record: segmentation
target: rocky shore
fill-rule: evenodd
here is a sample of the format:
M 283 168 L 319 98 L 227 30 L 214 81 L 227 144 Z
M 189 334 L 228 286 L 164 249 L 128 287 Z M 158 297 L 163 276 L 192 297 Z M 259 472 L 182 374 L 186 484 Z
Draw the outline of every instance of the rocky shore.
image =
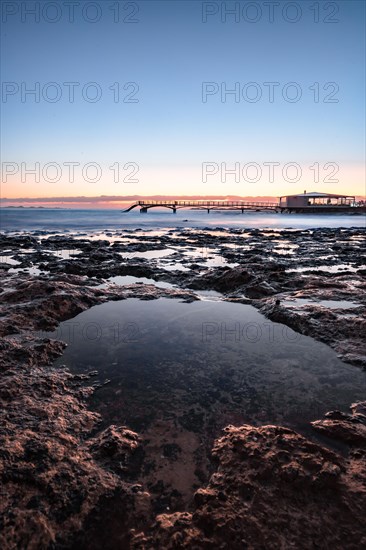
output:
M 148 532 L 134 534 L 133 548 L 221 548 L 225 549 L 288 548 L 336 548 L 359 549 L 366 544 L 366 530 L 362 511 L 365 505 L 366 493 L 366 411 L 365 404 L 352 405 L 352 414 L 329 413 L 326 419 L 314 423 L 314 427 L 332 437 L 343 439 L 350 445 L 350 452 L 346 458 L 311 442 L 293 431 L 282 427 L 268 426 L 257 428 L 252 426 L 228 427 L 224 430 L 225 434 L 215 442 L 212 453 L 217 462 L 217 469 L 206 486 L 194 494 L 194 511 L 159 515 L 154 525 Z
M 322 446 L 286 428 L 274 426 L 228 426 L 221 437 L 216 440 L 212 452 L 215 469 L 208 482 L 195 492 L 191 506 L 185 511 L 157 515 L 148 489 L 136 481 L 144 459 L 141 437 L 127 426 L 101 427 L 101 417 L 89 409 L 88 400 L 97 387 L 93 372 L 79 376 L 51 365 L 63 352 L 65 343 L 40 337 L 40 331 L 52 331 L 62 322 L 97 304 L 132 297 L 147 300 L 163 297 L 190 301 L 197 300 L 208 290 L 217 292 L 221 299 L 252 304 L 271 319 L 329 344 L 345 362 L 365 368 L 366 289 L 365 232 L 358 228 L 293 231 L 245 230 L 170 230 L 159 233 L 131 231 L 97 237 L 45 234 L 0 236 L 0 371 L 1 426 L 0 431 L 1 521 L 0 548 L 231 548 L 360 548 L 366 545 L 364 514 L 366 503 L 366 407 L 361 403 L 352 405 L 352 413 L 333 411 L 311 425 L 325 439 Z M 332 450 L 324 445 L 327 440 L 335 442 Z

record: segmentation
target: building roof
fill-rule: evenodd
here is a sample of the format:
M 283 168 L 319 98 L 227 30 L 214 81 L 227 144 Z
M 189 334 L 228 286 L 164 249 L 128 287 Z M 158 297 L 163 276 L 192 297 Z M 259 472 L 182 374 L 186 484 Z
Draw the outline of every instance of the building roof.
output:
M 290 195 L 283 196 L 280 198 L 298 197 L 319 198 L 328 198 L 326 197 L 343 198 L 352 197 L 353 199 L 353 196 L 349 195 L 336 194 L 317 192 L 311 192 L 307 193 L 303 193 Z

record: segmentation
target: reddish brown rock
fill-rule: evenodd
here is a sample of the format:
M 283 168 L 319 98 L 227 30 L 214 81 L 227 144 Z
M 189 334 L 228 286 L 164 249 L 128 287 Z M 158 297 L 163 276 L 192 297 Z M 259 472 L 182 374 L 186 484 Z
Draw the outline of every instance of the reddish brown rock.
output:
M 0 309 L 0 334 L 4 335 L 0 343 L 0 408 L 1 412 L 0 435 L 0 548 L 4 550 L 20 548 L 38 549 L 80 547 L 91 549 L 101 547 L 108 531 L 109 548 L 124 548 L 128 543 L 131 524 L 140 525 L 150 513 L 150 495 L 134 482 L 140 463 L 140 442 L 138 435 L 125 427 L 111 426 L 96 434 L 101 417 L 87 409 L 86 400 L 94 390 L 81 384 L 88 379 L 88 375 L 72 375 L 66 370 L 50 368 L 50 364 L 63 352 L 64 343 L 40 337 L 35 330 L 55 328 L 59 321 L 70 317 L 94 304 L 111 299 L 121 299 L 135 293 L 156 298 L 162 295 L 190 299 L 193 293 L 158 289 L 154 287 L 122 287 L 103 291 L 82 285 L 83 278 L 77 277 L 67 280 L 42 281 L 27 277 L 27 281 L 17 280 L 14 288 L 3 293 Z
M 188 548 L 219 548 L 236 549 L 289 548 L 304 549 L 313 548 L 358 549 L 366 545 L 366 531 L 364 517 L 366 506 L 366 477 L 365 460 L 355 469 L 355 458 L 345 459 L 331 451 L 311 442 L 289 429 L 274 426 L 254 427 L 250 426 L 234 427 L 229 425 L 224 436 L 216 441 L 212 453 L 218 462 L 218 467 L 206 488 L 200 489 L 195 493 L 195 510 L 191 513 L 164 514 L 157 517 L 155 525 L 149 533 L 135 533 L 133 548 L 165 548 L 169 549 Z
M 366 448 L 366 402 L 361 403 L 356 403 L 351 406 L 352 413 L 348 414 L 338 411 L 333 411 L 326 414 L 324 419 L 312 422 L 312 425 L 315 430 L 331 438 L 343 441 L 354 447 L 359 447 Z
M 23 351 L 15 342 L 8 341 L 5 347 L 5 355 L 0 356 L 2 365 L 7 364 L 0 381 L 0 404 L 2 412 L 2 421 L 0 427 L 0 471 L 1 491 L 0 508 L 1 524 L 0 545 L 1 549 L 26 548 L 48 548 L 56 544 L 68 545 L 70 541 L 78 538 L 83 531 L 83 526 L 93 518 L 105 518 L 110 501 L 121 507 L 127 525 L 129 515 L 135 514 L 133 506 L 134 498 L 124 470 L 118 466 L 122 460 L 125 468 L 130 462 L 139 445 L 137 435 L 123 428 L 114 427 L 91 438 L 91 430 L 96 430 L 100 417 L 86 408 L 85 399 L 92 390 L 88 388 L 81 388 L 78 379 L 65 371 L 52 369 L 46 365 L 62 352 L 63 345 L 46 339 L 39 343 L 29 342 Z M 114 451 L 105 456 L 108 442 L 112 442 Z M 124 536 L 128 536 L 128 530 L 126 526 Z

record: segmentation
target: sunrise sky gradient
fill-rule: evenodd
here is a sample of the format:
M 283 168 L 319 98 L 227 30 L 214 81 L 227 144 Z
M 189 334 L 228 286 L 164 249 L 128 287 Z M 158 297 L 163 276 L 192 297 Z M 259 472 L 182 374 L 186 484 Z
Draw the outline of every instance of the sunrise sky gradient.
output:
M 101 19 L 94 23 L 84 21 L 79 9 L 75 9 L 75 21 L 70 24 L 66 13 L 55 23 L 27 15 L 22 23 L 20 11 L 13 15 L 7 13 L 2 26 L 2 198 L 152 195 L 202 195 L 273 196 L 312 190 L 345 193 L 363 196 L 365 192 L 365 2 L 338 1 L 339 13 L 332 17 L 340 21 L 333 23 L 322 21 L 331 14 L 320 1 L 320 21 L 316 23 L 308 1 L 297 2 L 302 12 L 300 21 L 292 23 L 286 20 L 281 11 L 286 3 L 281 1 L 271 23 L 264 2 L 257 2 L 263 15 L 255 24 L 228 14 L 222 22 L 222 2 L 176 1 L 138 1 L 136 13 L 120 1 L 120 22 L 113 22 L 112 2 L 100 2 Z M 228 94 L 224 102 L 220 100 L 221 83 L 230 90 L 239 82 L 240 93 L 248 82 L 256 82 L 256 88 L 247 88 L 249 94 L 260 88 L 263 97 L 254 103 Z M 249 163 L 257 163 L 263 172 L 258 181 L 244 181 L 241 168 Z M 84 85 L 95 82 L 103 94 L 98 102 L 87 101 L 81 94 Z M 282 96 L 284 85 L 295 81 L 303 96 L 296 102 L 286 101 Z M 59 102 L 46 101 L 42 96 L 44 84 L 54 82 L 62 92 Z M 283 170 L 286 163 L 297 163 L 303 171 L 299 182 L 285 180 Z M 202 101 L 202 82 L 217 83 L 219 91 Z M 204 162 L 216 163 L 220 170 L 203 181 L 202 166 Z M 91 182 L 96 173 L 92 167 L 86 179 L 81 170 L 88 163 L 96 163 L 102 172 L 98 181 Z M 21 88 L 34 88 L 38 81 L 41 91 L 39 103 L 29 94 L 22 98 Z M 233 175 L 223 178 L 221 163 L 232 169 L 240 162 L 240 180 Z M 58 163 L 62 170 L 58 181 L 47 181 L 57 176 L 52 166 L 45 178 L 42 171 L 47 163 Z M 337 183 L 323 180 L 332 170 L 323 166 L 328 163 L 338 164 Z M 328 81 L 340 88 L 332 97 L 339 101 L 324 103 L 324 97 L 335 88 L 322 89 Z M 268 100 L 268 88 L 264 82 L 277 82 L 273 103 Z M 21 174 L 22 170 L 33 167 L 39 162 L 39 183 L 32 174 Z M 279 162 L 272 182 L 264 163 Z M 70 102 L 66 82 L 75 82 L 75 102 Z M 77 162 L 72 182 L 66 163 Z M 319 182 L 314 181 L 313 163 L 319 163 Z M 314 101 L 314 85 L 319 82 L 319 102 Z M 120 166 L 119 180 L 114 182 L 115 172 L 109 167 Z M 138 102 L 125 103 L 121 99 L 129 94 Z M 119 82 L 120 102 L 114 102 L 117 86 Z M 57 88 L 47 89 L 52 99 Z M 123 22 L 123 18 L 136 19 L 133 23 Z M 289 11 L 287 16 L 292 19 L 297 13 Z M 22 2 L 10 2 L 20 8 Z M 231 8 L 236 2 L 225 2 Z

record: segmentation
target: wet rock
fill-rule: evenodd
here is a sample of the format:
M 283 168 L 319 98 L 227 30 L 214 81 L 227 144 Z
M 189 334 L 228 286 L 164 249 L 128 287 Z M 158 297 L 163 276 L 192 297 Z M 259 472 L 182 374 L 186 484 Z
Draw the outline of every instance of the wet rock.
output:
M 271 295 L 276 294 L 277 290 L 275 288 L 265 281 L 261 281 L 247 286 L 245 291 L 246 295 L 250 298 L 262 298 L 262 297 Z
M 236 269 L 226 268 L 219 268 L 214 270 L 212 269 L 198 279 L 194 279 L 189 283 L 189 287 L 195 289 L 207 289 L 207 288 L 216 290 L 220 292 L 225 292 L 232 291 L 254 280 L 255 275 L 246 269 L 240 268 Z
M 88 441 L 86 445 L 87 449 L 102 463 L 104 467 L 107 466 L 114 471 L 128 473 L 136 472 L 136 458 L 135 456 L 140 444 L 139 435 L 125 427 L 119 427 L 112 425 L 107 428 L 96 436 Z
M 155 548 L 226 548 L 231 549 L 254 548 L 296 548 L 307 549 L 312 547 L 359 549 L 366 541 L 362 511 L 366 504 L 365 484 L 366 480 L 365 456 L 361 467 L 359 457 L 351 456 L 345 459 L 331 451 L 313 443 L 289 429 L 273 426 L 265 426 L 258 428 L 251 426 L 229 427 L 225 429 L 225 435 L 216 441 L 212 452 L 219 465 L 206 487 L 198 490 L 194 496 L 195 508 L 193 513 L 182 512 L 158 515 L 154 526 L 149 530 L 134 533 L 132 547 L 140 549 Z
M 318 432 L 331 438 L 343 441 L 354 447 L 362 447 L 366 448 L 366 402 L 362 403 L 356 403 L 351 406 L 352 413 L 350 414 L 343 413 L 339 411 L 334 411 L 327 413 L 325 419 L 312 422 L 312 427 Z

